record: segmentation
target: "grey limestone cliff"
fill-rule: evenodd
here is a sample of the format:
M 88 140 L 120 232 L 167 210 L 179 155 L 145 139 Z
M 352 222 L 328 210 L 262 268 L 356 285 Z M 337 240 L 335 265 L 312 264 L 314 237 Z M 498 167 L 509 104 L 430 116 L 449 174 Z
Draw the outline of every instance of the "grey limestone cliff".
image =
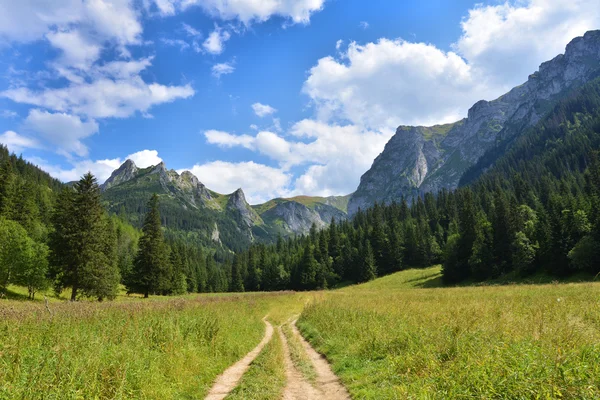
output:
M 564 54 L 542 64 L 537 72 L 531 75 L 526 82 L 493 101 L 479 101 L 472 106 L 466 118 L 453 124 L 428 127 L 400 126 L 371 167 L 362 177 L 358 188 L 349 201 L 348 214 L 352 215 L 360 208 L 367 208 L 376 202 L 387 203 L 404 197 L 411 198 L 421 193 L 436 192 L 443 188 L 453 189 L 457 187 L 461 177 L 466 170 L 477 162 L 482 155 L 500 141 L 515 137 L 538 122 L 558 100 L 575 88 L 584 84 L 600 75 L 600 31 L 589 31 L 584 36 L 573 39 L 567 46 Z

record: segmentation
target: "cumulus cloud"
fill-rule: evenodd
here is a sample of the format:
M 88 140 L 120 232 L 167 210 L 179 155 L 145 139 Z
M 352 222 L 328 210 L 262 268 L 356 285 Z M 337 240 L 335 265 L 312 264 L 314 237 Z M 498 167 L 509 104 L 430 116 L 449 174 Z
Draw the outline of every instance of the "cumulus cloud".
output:
M 67 167 L 50 163 L 43 159 L 38 157 L 27 157 L 27 160 L 37 165 L 55 178 L 65 182 L 79 180 L 85 173 L 90 172 L 97 178 L 99 183 L 103 183 L 109 178 L 113 171 L 123 164 L 125 160 L 129 159 L 133 160 L 138 167 L 145 168 L 158 164 L 163 161 L 158 155 L 157 150 L 143 150 L 138 152 L 130 154 L 125 157 L 121 158 L 94 160 L 87 159 L 74 161 L 72 160 Z
M 257 116 L 262 118 L 263 117 L 273 114 L 277 112 L 277 109 L 274 108 L 268 105 L 262 104 L 257 102 L 257 103 L 252 104 L 252 108 L 254 112 Z
M 507 2 L 498 5 L 486 6 L 479 5 L 469 11 L 468 16 L 462 22 L 462 34 L 453 48 L 466 59 L 471 67 L 478 70 L 502 90 L 521 83 L 538 67 L 541 62 L 549 59 L 564 51 L 566 44 L 572 39 L 600 26 L 600 6 L 597 0 L 531 0 L 523 2 Z
M 320 59 L 310 71 L 308 79 L 304 82 L 303 91 L 312 99 L 319 117 L 324 120 L 333 119 L 344 120 L 362 126 L 377 129 L 381 127 L 393 128 L 400 124 L 425 124 L 443 121 L 449 122 L 459 119 L 469 106 L 486 93 L 486 88 L 472 77 L 470 65 L 454 52 L 445 52 L 431 45 L 400 40 L 381 39 L 377 42 L 361 45 L 355 42 L 350 44 L 344 58 L 339 60 L 331 56 Z
M 309 23 L 312 14 L 319 11 L 323 8 L 325 0 L 266 0 L 262 1 L 250 0 L 238 0 L 234 1 L 220 0 L 152 0 L 162 15 L 173 15 L 176 10 L 184 10 L 193 6 L 199 6 L 208 13 L 223 20 L 237 20 L 247 25 L 256 22 L 264 22 L 275 16 L 281 17 L 292 23 L 300 23 L 305 24 Z
M 73 30 L 66 32 L 49 32 L 46 36 L 50 43 L 56 48 L 61 50 L 63 54 L 60 63 L 64 65 L 75 67 L 81 69 L 87 68 L 97 60 L 100 56 L 101 46 L 88 40 L 77 30 Z
M 218 26 L 215 26 L 215 28 L 209 35 L 202 45 L 205 51 L 211 54 L 217 55 L 222 53 L 224 50 L 224 43 L 229 40 L 231 36 L 229 32 L 225 30 Z
M 23 103 L 59 111 L 85 115 L 92 118 L 129 117 L 137 111 L 146 112 L 154 105 L 171 102 L 177 99 L 184 99 L 192 96 L 194 92 L 190 85 L 178 86 L 167 86 L 156 83 L 147 84 L 138 76 L 134 76 L 127 79 L 116 79 L 100 78 L 91 82 L 75 83 L 63 88 L 48 88 L 38 91 L 22 87 L 1 92 L 0 96 L 8 98 L 18 103 Z
M 85 122 L 76 116 L 63 113 L 51 113 L 36 109 L 32 109 L 25 121 L 25 126 L 35 132 L 47 142 L 55 146 L 59 153 L 67 155 L 74 154 L 81 156 L 86 156 L 88 152 L 88 148 L 80 141 L 98 132 L 98 125 L 96 121 L 90 120 Z
M 393 130 L 373 131 L 366 131 L 354 125 L 333 125 L 318 121 L 307 119 L 297 123 L 289 130 L 287 139 L 270 131 L 260 131 L 254 136 L 246 134 L 236 135 L 221 131 L 211 130 L 204 133 L 208 143 L 224 148 L 241 147 L 267 156 L 278 163 L 282 171 L 288 171 L 295 166 L 307 166 L 304 174 L 296 180 L 294 194 L 307 193 L 325 195 L 353 192 L 358 178 L 370 165 L 372 161 L 379 153 L 392 134 Z
M 235 163 L 220 161 L 216 161 L 207 163 L 195 165 L 189 169 L 202 182 L 208 187 L 220 193 L 230 193 L 242 187 L 250 204 L 256 204 L 261 203 L 276 197 L 282 197 L 288 195 L 289 193 L 287 188 L 291 182 L 292 176 L 282 170 L 253 162 L 243 162 Z
M 235 67 L 232 62 L 226 62 L 224 63 L 218 63 L 214 65 L 213 66 L 211 70 L 213 76 L 218 79 L 223 75 L 230 74 L 234 72 L 235 71 Z
M 55 0 L 51 1 L 35 0 L 23 0 L 21 1 L 4 1 L 0 3 L 0 37 L 7 41 L 29 42 L 40 39 L 54 27 L 63 28 L 68 28 L 76 24 L 103 40 L 110 40 L 122 45 L 139 43 L 142 27 L 132 1 L 126 0 Z
M 35 148 L 39 148 L 39 143 L 34 139 L 23 136 L 13 131 L 9 130 L 0 135 L 0 143 L 8 147 L 9 151 L 16 153 L 19 153 L 26 149 Z

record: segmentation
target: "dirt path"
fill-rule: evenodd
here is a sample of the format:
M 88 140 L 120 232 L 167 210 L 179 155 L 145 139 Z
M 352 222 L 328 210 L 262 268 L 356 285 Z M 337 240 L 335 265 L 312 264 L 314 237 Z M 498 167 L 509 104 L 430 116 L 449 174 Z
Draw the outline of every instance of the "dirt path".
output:
M 316 382 L 322 394 L 319 398 L 330 400 L 350 400 L 351 398 L 345 387 L 341 383 L 338 377 L 332 371 L 329 364 L 325 358 L 313 349 L 311 345 L 305 340 L 296 327 L 296 319 L 291 324 L 292 332 L 297 336 L 306 352 L 313 363 L 317 376 Z M 312 398 L 305 396 L 297 398 L 308 399 Z
M 262 350 L 265 345 L 270 341 L 273 334 L 273 326 L 267 321 L 266 317 L 262 319 L 266 325 L 266 329 L 265 334 L 261 342 L 250 352 L 242 359 L 223 372 L 215 381 L 205 400 L 222 400 L 237 386 L 242 376 L 246 372 L 250 365 Z
M 283 347 L 285 360 L 285 369 L 287 382 L 282 399 L 285 400 L 314 400 L 323 399 L 324 397 L 323 393 L 314 388 L 303 376 L 294 365 L 291 358 L 290 351 L 287 340 L 280 326 L 278 330 Z

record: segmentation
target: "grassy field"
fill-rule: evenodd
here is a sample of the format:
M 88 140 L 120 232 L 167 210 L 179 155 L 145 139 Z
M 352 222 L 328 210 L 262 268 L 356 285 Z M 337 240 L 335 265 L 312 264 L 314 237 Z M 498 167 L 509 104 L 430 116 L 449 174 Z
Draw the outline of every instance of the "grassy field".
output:
M 547 399 L 551 398 L 600 399 L 600 283 L 580 283 L 495 285 L 440 288 L 440 267 L 418 270 L 408 270 L 361 285 L 318 293 L 230 294 L 190 295 L 177 298 L 157 297 L 145 300 L 121 295 L 115 302 L 65 302 L 53 297 L 46 308 L 44 301 L 0 300 L 0 399 L 119 399 L 130 398 L 157 399 L 196 399 L 205 396 L 216 376 L 255 347 L 264 334 L 264 315 L 277 327 L 299 314 L 298 327 L 314 346 L 326 356 L 355 399 L 423 398 L 428 399 Z M 281 344 L 276 333 L 229 398 L 234 399 L 278 399 L 285 384 Z M 305 360 L 298 353 L 294 363 L 302 368 Z M 308 367 L 302 372 L 309 377 L 313 372 Z M 19 287 L 11 291 L 18 299 Z
M 83 302 L 79 303 L 49 303 L 51 314 L 42 302 L 27 302 L 4 300 L 0 302 L 0 399 L 19 399 L 56 398 L 65 399 L 102 398 L 191 399 L 201 398 L 207 392 L 216 376 L 255 347 L 264 334 L 263 316 L 272 312 L 274 321 L 287 319 L 293 313 L 298 313 L 305 301 L 306 295 L 289 293 L 275 294 L 208 295 L 166 299 L 160 298 L 104 303 Z
M 409 270 L 364 284 L 330 292 L 306 308 L 298 323 L 302 332 L 319 351 L 326 355 L 354 398 L 375 399 L 424 398 L 431 399 L 481 399 L 504 398 L 508 399 L 551 398 L 600 399 L 600 283 L 489 286 L 450 288 L 432 288 L 439 284 L 440 268 L 434 267 L 422 270 Z

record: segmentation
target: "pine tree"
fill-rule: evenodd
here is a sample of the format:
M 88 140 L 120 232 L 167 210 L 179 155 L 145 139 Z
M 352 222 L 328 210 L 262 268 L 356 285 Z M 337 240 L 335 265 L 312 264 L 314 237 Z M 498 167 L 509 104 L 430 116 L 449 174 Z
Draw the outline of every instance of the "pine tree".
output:
M 360 270 L 359 282 L 366 282 L 375 279 L 377 275 L 377 268 L 375 259 L 372 247 L 368 239 L 363 247 L 362 262 Z
M 241 274 L 241 266 L 242 260 L 240 255 L 236 255 L 233 262 L 232 266 L 231 279 L 231 285 L 229 289 L 230 292 L 244 292 L 244 288 L 243 281 Z
M 142 236 L 139 242 L 139 249 L 134 264 L 133 271 L 126 283 L 129 292 L 143 294 L 147 299 L 151 293 L 164 293 L 171 289 L 171 268 L 167 246 L 164 241 L 158 207 L 158 197 L 155 193 L 147 204 L 148 209 L 142 229 Z
M 87 173 L 74 186 L 74 190 L 65 190 L 59 198 L 54 217 L 54 230 L 51 240 L 54 267 L 53 271 L 60 287 L 68 286 L 72 288 L 71 297 L 72 301 L 76 300 L 79 294 L 91 297 L 96 297 L 100 300 L 107 298 L 111 299 L 115 297 L 120 279 L 120 275 L 114 254 L 115 238 L 109 225 L 105 211 L 100 201 L 100 190 L 96 180 L 91 173 Z
M 0 215 L 8 219 L 12 219 L 12 215 L 14 206 L 17 201 L 16 196 L 16 177 L 9 159 L 6 159 L 0 166 Z

